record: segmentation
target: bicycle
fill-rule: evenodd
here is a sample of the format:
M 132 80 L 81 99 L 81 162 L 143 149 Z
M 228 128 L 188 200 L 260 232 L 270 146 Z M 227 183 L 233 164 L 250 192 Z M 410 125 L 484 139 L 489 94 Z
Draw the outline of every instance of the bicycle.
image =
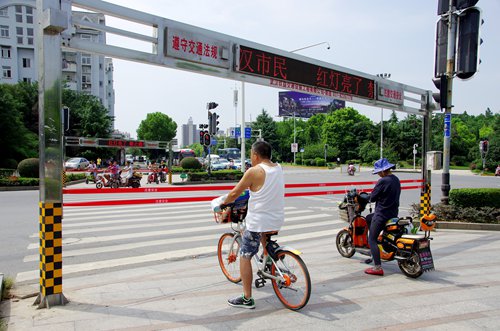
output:
M 267 279 L 271 281 L 275 294 L 284 306 L 292 310 L 299 310 L 308 304 L 311 292 L 311 282 L 308 270 L 300 256 L 301 252 L 288 246 L 281 246 L 270 237 L 278 234 L 278 231 L 265 234 L 266 245 L 262 253 L 253 256 L 254 263 L 257 267 L 257 279 L 255 279 L 255 287 L 260 288 L 264 286 Z M 247 201 L 240 205 L 233 203 L 224 206 L 225 210 L 215 213 L 216 223 L 230 223 L 233 231 L 225 233 L 221 236 L 218 242 L 217 253 L 219 264 L 223 273 L 228 280 L 238 284 L 241 280 L 239 264 L 240 250 L 242 239 L 242 233 L 245 228 L 245 219 L 247 207 Z

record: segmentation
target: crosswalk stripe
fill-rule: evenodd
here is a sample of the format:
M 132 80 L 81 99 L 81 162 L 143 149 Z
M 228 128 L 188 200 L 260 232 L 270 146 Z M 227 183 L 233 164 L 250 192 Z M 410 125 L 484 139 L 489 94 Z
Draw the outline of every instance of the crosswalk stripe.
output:
M 150 241 L 131 243 L 108 246 L 102 246 L 93 248 L 73 249 L 64 249 L 63 253 L 65 258 L 70 257 L 113 252 L 131 250 L 139 248 L 182 243 L 209 240 L 214 238 L 214 234 L 204 235 L 173 238 Z M 315 227 L 319 227 L 327 225 L 332 225 L 340 223 L 340 221 L 329 221 L 331 220 L 320 223 L 304 224 L 284 226 L 281 231 L 294 230 L 306 228 L 310 229 Z M 39 260 L 39 255 L 29 255 L 24 258 L 24 262 L 35 261 Z
M 92 270 L 96 270 L 116 267 L 171 259 L 180 258 L 187 256 L 193 256 L 207 254 L 216 254 L 216 245 L 211 245 L 209 246 L 197 247 L 186 249 L 175 250 L 171 251 L 144 255 L 139 256 L 104 260 L 100 261 L 83 263 L 71 265 L 63 264 L 63 274 L 66 275 L 81 272 L 87 272 Z M 295 241 L 306 239 L 311 239 L 328 236 L 334 237 L 338 231 L 338 229 L 334 229 L 332 230 L 324 230 L 280 237 L 280 243 Z M 30 271 L 26 272 L 18 273 L 15 281 L 20 282 L 37 279 L 38 271 Z
M 64 207 L 64 215 L 70 215 L 72 216 L 92 214 L 100 214 L 101 212 L 106 214 L 112 212 L 132 210 L 142 211 L 143 212 L 151 210 L 182 210 L 191 209 L 191 207 L 197 207 L 206 209 L 210 209 L 210 204 L 206 202 L 197 202 L 187 203 L 188 202 L 176 205 L 162 204 L 138 205 L 125 205 L 117 207 L 113 206 L 85 207 Z
M 74 222 L 81 220 L 87 220 L 95 218 L 101 219 L 105 219 L 114 218 L 120 217 L 131 222 L 136 221 L 136 216 L 139 216 L 142 221 L 144 215 L 166 215 L 168 212 L 168 215 L 186 214 L 187 212 L 191 213 L 196 211 L 201 212 L 205 215 L 212 215 L 212 211 L 208 208 L 196 209 L 192 208 L 188 209 L 184 208 L 184 209 L 174 211 L 167 209 L 157 211 L 153 211 L 146 209 L 144 209 L 136 213 L 129 213 L 122 215 L 117 216 L 117 211 L 110 211 L 95 213 L 89 213 L 81 214 L 84 216 L 64 215 L 64 226 L 69 225 Z M 286 207 L 284 211 L 290 210 L 297 209 L 294 207 Z M 81 224 L 89 225 L 89 221 Z
M 64 224 L 64 235 L 73 234 L 95 232 L 99 232 L 130 229 L 153 227 L 182 225 L 207 224 L 207 213 L 203 213 L 201 214 L 192 214 L 176 216 L 165 216 L 165 214 L 155 217 L 143 217 L 140 219 L 112 220 L 108 221 L 86 222 L 70 224 Z M 299 210 L 297 211 L 291 211 L 285 212 L 285 215 L 292 215 L 308 213 L 308 210 Z M 32 238 L 38 238 L 39 234 L 35 233 L 30 236 Z M 116 226 L 98 227 L 104 225 L 110 225 L 112 224 L 119 224 Z M 78 228 L 83 226 L 83 229 L 66 230 L 69 228 Z M 147 221 L 154 221 L 156 220 L 162 222 L 148 223 L 144 223 Z M 136 223 L 131 225 L 124 225 L 124 223 Z M 176 220 L 184 220 L 182 221 L 176 222 Z
M 72 243 L 71 246 L 75 245 L 79 245 L 100 242 L 104 242 L 108 241 L 130 239 L 145 238 L 154 236 L 167 235 L 181 234 L 204 231 L 214 230 L 213 224 L 209 226 L 206 226 L 194 228 L 188 228 L 165 230 L 134 233 L 119 234 L 115 235 L 105 236 L 98 236 L 88 237 L 82 238 L 76 242 Z M 316 214 L 314 215 L 308 215 L 306 220 L 317 219 L 327 217 L 332 217 L 328 214 Z M 289 217 L 284 221 L 304 220 L 304 216 Z M 38 249 L 39 245 L 38 243 L 33 243 L 28 246 L 28 249 Z M 63 239 L 63 245 L 69 239 Z M 305 226 L 309 226 L 308 222 Z M 331 223 L 331 220 L 327 221 Z

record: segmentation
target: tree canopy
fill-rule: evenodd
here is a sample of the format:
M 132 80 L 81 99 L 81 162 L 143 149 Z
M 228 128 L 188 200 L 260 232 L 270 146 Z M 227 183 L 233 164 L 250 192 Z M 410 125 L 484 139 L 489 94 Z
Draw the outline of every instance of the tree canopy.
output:
M 177 125 L 169 116 L 160 112 L 156 112 L 147 114 L 146 119 L 141 122 L 137 131 L 138 139 L 158 141 L 169 141 L 173 139 L 176 135 Z

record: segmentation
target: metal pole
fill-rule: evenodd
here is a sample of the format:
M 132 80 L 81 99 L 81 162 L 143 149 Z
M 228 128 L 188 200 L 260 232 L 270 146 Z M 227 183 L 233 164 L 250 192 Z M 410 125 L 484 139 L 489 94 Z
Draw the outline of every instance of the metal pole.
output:
M 381 108 L 381 120 L 380 125 L 381 123 L 380 138 L 380 157 L 382 160 L 383 156 L 383 108 Z
M 380 123 L 381 127 L 380 132 L 380 158 L 383 158 L 383 109 L 381 106 L 381 119 Z M 377 74 L 376 76 L 384 79 L 392 77 L 390 73 L 380 73 L 382 74 Z
M 62 86 L 62 69 L 61 32 L 68 28 L 71 11 L 70 5 L 67 1 L 49 0 L 37 0 L 36 5 L 39 22 L 37 26 L 37 34 L 39 97 L 38 95 L 39 113 L 39 175 L 40 179 L 39 188 L 39 219 L 40 291 L 34 304 L 41 308 L 48 308 L 54 305 L 64 305 L 67 301 L 62 291 L 62 217 L 63 159 L 64 139 L 63 135 Z M 49 20 L 56 17 L 60 20 Z
M 449 0 L 449 6 L 448 16 L 449 18 L 448 32 L 447 51 L 447 69 L 446 74 L 448 78 L 448 86 L 446 107 L 445 112 L 445 116 L 443 150 L 443 161 L 442 184 L 441 188 L 442 192 L 441 202 L 446 205 L 449 203 L 450 179 L 449 167 L 450 155 L 451 122 L 452 91 L 455 54 L 455 45 L 457 22 L 457 15 L 453 14 L 454 9 L 453 2 L 455 0 Z
M 242 107 L 241 128 L 240 132 L 241 138 L 241 152 L 242 172 L 246 172 L 246 161 L 245 163 L 246 158 L 245 133 L 244 135 L 245 121 L 245 82 L 242 82 L 242 91 L 241 95 L 242 95 L 241 99 Z
M 295 147 L 296 141 L 296 127 L 295 114 L 295 110 L 293 113 L 293 124 L 294 132 L 293 147 L 294 147 L 293 151 L 294 161 L 294 166 L 296 163 L 296 151 Z

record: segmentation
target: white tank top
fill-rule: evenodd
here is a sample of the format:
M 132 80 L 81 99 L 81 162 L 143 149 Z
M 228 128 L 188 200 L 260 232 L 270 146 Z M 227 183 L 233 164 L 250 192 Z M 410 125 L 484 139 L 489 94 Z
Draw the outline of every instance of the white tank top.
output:
M 273 166 L 258 164 L 265 172 L 265 180 L 263 185 L 259 191 L 254 192 L 250 190 L 250 196 L 248 204 L 248 212 L 246 218 L 246 227 L 249 231 L 258 232 L 279 231 L 284 222 L 284 179 L 281 165 Z

